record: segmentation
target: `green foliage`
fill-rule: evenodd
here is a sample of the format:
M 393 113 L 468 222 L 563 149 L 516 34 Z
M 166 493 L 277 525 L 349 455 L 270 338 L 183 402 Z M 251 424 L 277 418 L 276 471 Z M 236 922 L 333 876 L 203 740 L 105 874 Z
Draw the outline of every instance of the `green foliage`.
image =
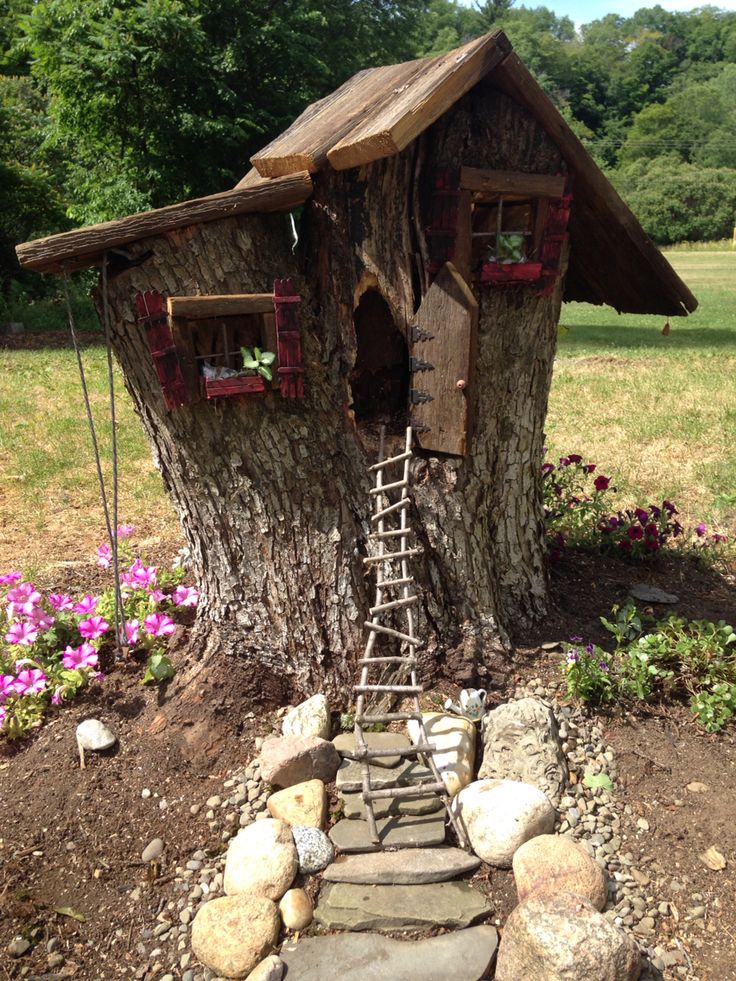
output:
M 170 659 L 161 651 L 156 650 L 150 655 L 147 662 L 146 667 L 142 680 L 142 684 L 161 683 L 173 677 L 175 673 L 175 669 Z
M 243 367 L 248 371 L 254 371 L 268 381 L 272 381 L 273 377 L 272 366 L 276 356 L 273 352 L 261 351 L 257 346 L 252 351 L 246 347 L 241 348 L 243 360 Z

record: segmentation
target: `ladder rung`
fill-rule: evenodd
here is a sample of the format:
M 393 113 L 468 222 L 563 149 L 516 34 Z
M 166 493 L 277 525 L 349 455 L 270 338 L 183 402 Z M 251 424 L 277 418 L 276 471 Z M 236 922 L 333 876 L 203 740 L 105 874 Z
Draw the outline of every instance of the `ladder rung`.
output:
M 412 636 L 382 625 L 369 621 L 365 621 L 363 626 L 374 632 L 387 635 L 403 641 L 413 647 L 421 647 L 421 640 Z
M 406 508 L 409 506 L 410 502 L 409 498 L 403 498 L 397 502 L 378 512 L 371 516 L 371 521 L 376 522 L 385 516 L 398 510 Z
M 393 749 L 388 748 L 384 749 L 367 749 L 364 751 L 355 750 L 351 753 L 351 757 L 356 760 L 385 757 L 398 756 L 403 757 L 436 752 L 436 747 L 427 743 L 425 744 L 417 744 L 410 747 L 397 747 Z
M 421 721 L 422 717 L 421 713 L 411 712 L 396 712 L 394 713 L 387 713 L 371 715 L 365 715 L 357 716 L 355 721 L 361 725 L 369 725 L 397 721 Z
M 422 553 L 422 548 L 415 547 L 407 550 L 374 556 L 370 556 L 364 559 L 364 564 L 369 564 L 386 561 L 391 561 L 398 560 L 418 555 Z
M 370 657 L 359 659 L 357 663 L 362 666 L 366 665 L 382 663 L 401 663 L 405 664 L 409 667 L 416 666 L 417 660 L 415 657 L 395 655 L 397 656 L 386 656 Z
M 368 535 L 369 539 L 374 540 L 380 540 L 407 536 L 413 533 L 411 528 L 407 527 L 383 532 L 375 532 Z
M 414 604 L 418 602 L 420 598 L 417 594 L 412 596 L 406 597 L 388 602 L 382 604 L 371 608 L 369 611 L 372 616 L 380 612 L 402 607 L 406 607 Z
M 412 456 L 412 451 L 408 451 L 375 464 L 368 468 L 368 472 L 376 472 L 396 463 L 404 461 Z
M 360 693 L 371 692 L 387 692 L 403 694 L 419 694 L 423 693 L 423 687 L 420 685 L 392 685 L 368 684 L 366 685 L 359 685 L 353 686 L 353 690 Z
M 445 785 L 441 783 L 429 783 L 373 790 L 361 793 L 363 801 L 369 800 L 393 798 L 415 798 L 427 796 L 431 794 L 446 794 L 447 792 Z
M 375 487 L 370 489 L 369 494 L 372 496 L 379 495 L 389 491 L 400 489 L 408 486 L 408 481 L 403 479 L 384 485 Z
M 414 577 L 407 577 L 391 580 L 384 580 L 376 582 L 376 589 L 382 589 L 388 587 L 406 585 L 414 583 Z

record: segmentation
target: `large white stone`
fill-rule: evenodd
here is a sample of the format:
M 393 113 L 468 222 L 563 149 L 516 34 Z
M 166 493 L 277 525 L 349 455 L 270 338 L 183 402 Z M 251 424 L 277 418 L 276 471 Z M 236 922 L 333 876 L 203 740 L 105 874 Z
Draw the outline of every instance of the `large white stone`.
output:
M 571 893 L 587 899 L 599 910 L 604 909 L 607 898 L 607 887 L 605 875 L 600 867 L 582 846 L 565 835 L 539 835 L 520 846 L 514 855 L 512 864 L 519 902 L 523 901 L 534 893 L 554 894 L 562 892 Z
M 472 783 L 462 790 L 453 801 L 453 808 L 466 828 L 474 853 L 490 865 L 506 868 L 511 866 L 514 853 L 525 842 L 539 835 L 551 833 L 555 825 L 556 812 L 543 792 L 529 784 L 513 781 L 480 780 Z
M 224 874 L 224 890 L 227 895 L 250 893 L 278 901 L 290 887 L 297 873 L 299 865 L 297 849 L 289 826 L 281 821 L 268 818 L 256 822 L 243 829 L 231 841 L 227 853 Z
M 331 730 L 330 710 L 326 696 L 322 694 L 316 694 L 288 712 L 282 723 L 282 732 L 284 736 L 315 736 L 326 740 L 330 738 Z
M 84 750 L 95 751 L 104 751 L 113 747 L 117 742 L 117 737 L 109 726 L 97 719 L 86 719 L 77 726 L 76 733 L 77 742 Z
M 191 939 L 192 951 L 201 963 L 219 975 L 229 978 L 246 978 L 278 941 L 280 919 L 277 907 L 273 902 L 261 896 L 251 894 L 215 898 L 199 909 L 192 924 Z
M 432 755 L 450 796 L 455 796 L 472 781 L 474 772 L 476 737 L 476 727 L 469 719 L 443 713 L 427 712 L 422 715 L 429 742 L 437 749 Z M 419 743 L 422 739 L 418 721 L 412 720 L 408 723 L 409 733 L 413 743 Z

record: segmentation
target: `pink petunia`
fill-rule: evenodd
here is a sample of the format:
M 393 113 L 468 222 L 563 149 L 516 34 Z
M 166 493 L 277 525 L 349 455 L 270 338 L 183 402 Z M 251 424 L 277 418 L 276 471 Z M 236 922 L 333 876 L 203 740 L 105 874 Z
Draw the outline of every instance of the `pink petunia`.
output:
M 73 610 L 73 599 L 67 594 L 49 594 L 48 598 L 49 602 L 56 612 L 64 612 Z
M 19 616 L 30 616 L 41 599 L 41 595 L 31 583 L 22 583 L 9 591 L 6 598 L 8 602 L 8 612 L 10 617 Z
M 6 709 L 0 706 L 0 729 L 2 729 L 4 725 L 6 718 Z
M 139 639 L 140 625 L 139 620 L 135 619 L 125 623 L 125 633 L 129 644 L 133 645 L 137 644 Z
M 73 606 L 73 611 L 78 614 L 83 615 L 94 613 L 99 599 L 100 598 L 88 595 Z
M 144 621 L 144 628 L 152 637 L 162 637 L 169 636 L 174 633 L 175 629 L 174 623 L 170 617 L 160 613 L 152 613 L 147 616 Z
M 25 695 L 38 693 L 42 691 L 46 688 L 47 682 L 46 675 L 39 669 L 26 669 L 18 674 L 15 684 L 15 689 L 21 696 Z
M 62 703 L 63 695 L 65 689 L 62 684 L 55 689 L 51 698 L 51 704 L 57 706 Z
M 47 613 L 42 607 L 36 607 L 30 615 L 29 620 L 39 631 L 47 631 L 55 624 L 55 618 Z
M 104 543 L 97 548 L 97 564 L 102 568 L 107 568 L 110 566 L 112 558 L 111 548 L 108 544 Z
M 15 571 L 1 575 L 0 576 L 0 585 L 12 584 L 19 581 L 22 577 L 22 572 L 18 571 Z
M 79 631 L 82 637 L 88 640 L 92 640 L 101 637 L 109 628 L 109 624 L 100 616 L 95 616 L 79 622 Z
M 38 637 L 38 629 L 34 624 L 24 621 L 19 621 L 11 625 L 5 636 L 6 643 L 27 646 L 32 645 Z
M 0 675 L 0 704 L 16 691 L 15 687 L 16 677 L 13 675 Z
M 140 559 L 136 559 L 131 565 L 127 573 L 124 573 L 121 579 L 123 583 L 134 589 L 150 589 L 156 585 L 157 575 L 157 567 L 145 567 Z
M 80 647 L 74 648 L 68 645 L 64 652 L 63 659 L 64 667 L 71 670 L 85 668 L 96 668 L 98 663 L 98 654 L 94 647 L 88 643 L 84 643 Z
M 159 589 L 155 589 L 150 591 L 150 598 L 156 603 L 160 603 L 167 598 L 165 593 Z
M 197 605 L 199 598 L 198 590 L 194 587 L 188 587 L 180 585 L 176 589 L 173 595 L 174 603 L 179 606 L 192 607 Z
M 120 524 L 117 529 L 117 535 L 119 539 L 125 539 L 130 537 L 134 533 L 135 529 L 133 525 L 127 524 Z

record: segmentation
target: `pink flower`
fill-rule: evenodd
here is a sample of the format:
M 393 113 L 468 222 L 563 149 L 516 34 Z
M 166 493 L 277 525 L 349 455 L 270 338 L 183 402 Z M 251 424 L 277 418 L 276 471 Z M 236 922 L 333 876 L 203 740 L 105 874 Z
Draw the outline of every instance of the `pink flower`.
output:
M 104 543 L 97 548 L 97 565 L 103 568 L 107 568 L 110 566 L 112 557 L 111 549 L 109 545 Z
M 139 558 L 132 563 L 128 572 L 121 577 L 122 582 L 134 589 L 149 589 L 155 586 L 157 577 L 157 567 L 145 567 Z
M 63 697 L 64 690 L 64 686 L 62 685 L 56 688 L 51 698 L 51 704 L 57 706 L 61 704 Z
M 50 594 L 48 597 L 49 602 L 56 612 L 72 611 L 74 605 L 71 597 L 67 594 Z
M 31 583 L 21 583 L 20 585 L 9 591 L 7 595 L 8 607 L 8 612 L 11 617 L 19 615 L 27 616 L 31 614 L 35 607 L 41 601 L 41 595 Z
M 14 675 L 0 675 L 0 704 L 5 701 L 8 697 L 16 692 L 15 685 L 16 679 Z
M 138 643 L 139 637 L 140 625 L 139 620 L 135 619 L 125 623 L 125 631 L 128 643 L 134 645 Z
M 109 624 L 100 616 L 95 616 L 79 622 L 79 631 L 82 637 L 88 640 L 93 640 L 103 635 L 109 628 Z
M 698 537 L 704 536 L 706 532 L 706 526 L 704 522 L 700 522 L 695 528 L 695 532 Z
M 133 525 L 127 524 L 120 524 L 117 529 L 117 538 L 122 539 L 129 538 L 133 534 L 135 529 Z
M 199 598 L 199 593 L 195 587 L 187 587 L 180 585 L 176 589 L 173 595 L 174 603 L 179 606 L 188 606 L 193 607 L 197 605 Z
M 34 624 L 22 621 L 13 623 L 4 637 L 7 643 L 28 646 L 32 645 L 37 638 L 38 630 Z
M 0 576 L 0 585 L 12 584 L 22 579 L 22 572 L 18 571 L 15 571 L 1 575 Z
M 608 489 L 610 482 L 610 478 L 601 474 L 597 476 L 594 482 L 595 489 L 598 491 L 603 491 Z
M 26 669 L 18 674 L 15 685 L 16 691 L 21 695 L 27 695 L 41 692 L 45 689 L 47 682 L 44 672 L 39 669 Z
M 1 730 L 4 725 L 6 717 L 6 712 L 5 708 L 1 707 L 0 708 L 0 728 Z
M 81 646 L 75 649 L 68 645 L 63 656 L 63 661 L 64 667 L 68 669 L 93 668 L 97 666 L 98 662 L 98 654 L 94 647 L 89 643 L 83 643 Z
M 152 637 L 163 637 L 173 634 L 175 630 L 175 626 L 170 617 L 160 613 L 148 614 L 144 621 L 144 628 Z
M 100 683 L 103 683 L 105 679 L 104 673 L 97 671 L 91 671 L 90 674 L 90 679 L 94 680 Z
M 156 603 L 160 603 L 166 598 L 166 594 L 158 588 L 154 590 L 150 591 L 150 596 L 152 600 Z
M 73 611 L 78 614 L 83 615 L 94 613 L 98 602 L 100 598 L 87 595 L 83 599 L 73 606 Z
M 29 619 L 38 630 L 43 631 L 49 630 L 55 624 L 55 618 L 51 616 L 41 607 L 37 607 L 32 612 Z

